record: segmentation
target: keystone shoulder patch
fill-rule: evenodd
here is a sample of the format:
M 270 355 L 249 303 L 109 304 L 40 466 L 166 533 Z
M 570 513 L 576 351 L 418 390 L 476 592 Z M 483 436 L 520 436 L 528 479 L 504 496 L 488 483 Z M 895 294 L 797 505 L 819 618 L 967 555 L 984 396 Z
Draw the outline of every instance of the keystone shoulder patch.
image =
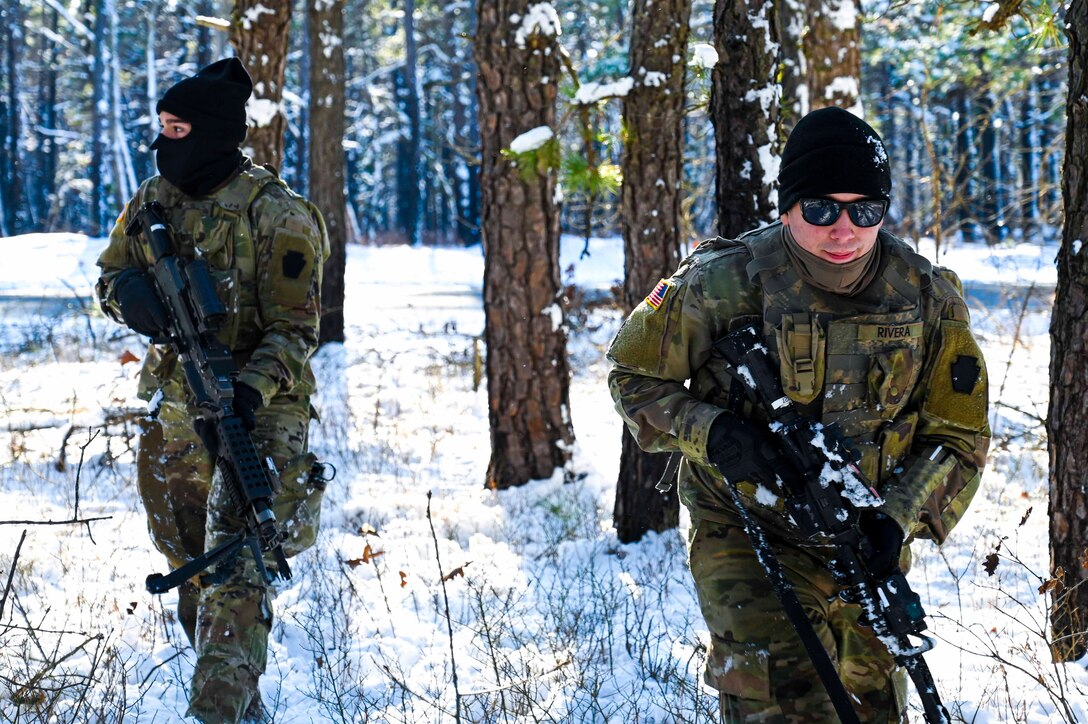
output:
M 284 255 L 282 261 L 282 270 L 284 278 L 297 279 L 301 274 L 305 268 L 307 263 L 306 257 L 300 251 L 294 250 L 289 250 Z
M 977 358 L 973 356 L 960 355 L 951 366 L 951 380 L 953 391 L 968 395 L 972 393 L 981 373 L 981 368 Z
M 659 282 L 647 297 L 645 301 L 655 310 L 659 309 L 664 302 L 673 285 L 669 280 L 663 279 Z

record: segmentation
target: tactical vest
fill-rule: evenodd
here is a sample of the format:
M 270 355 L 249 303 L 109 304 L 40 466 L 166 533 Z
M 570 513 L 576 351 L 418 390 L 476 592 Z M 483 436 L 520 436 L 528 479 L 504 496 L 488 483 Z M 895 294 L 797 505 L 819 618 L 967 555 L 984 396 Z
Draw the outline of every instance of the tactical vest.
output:
M 163 204 L 179 257 L 190 260 L 198 254 L 208 262 L 218 295 L 229 312 L 217 337 L 235 353 L 236 362 L 240 368 L 264 335 L 260 325 L 256 278 L 257 251 L 248 210 L 268 184 L 277 183 L 294 198 L 293 192 L 272 172 L 254 164 L 245 169 L 225 187 L 210 197 L 192 198 L 170 187 L 161 185 L 157 176 L 146 181 L 137 196 L 141 203 L 156 200 Z M 147 398 L 169 377 L 176 373 L 174 353 L 166 346 L 152 345 L 146 357 L 139 385 L 141 397 Z M 150 265 L 151 253 L 145 241 L 141 241 L 142 252 Z
M 892 473 L 909 451 L 918 423 L 917 412 L 902 413 L 915 392 L 924 361 L 926 336 L 936 328 L 940 306 L 927 298 L 933 272 L 931 264 L 893 236 L 882 231 L 879 236 L 883 269 L 865 291 L 853 297 L 828 293 L 804 283 L 787 256 L 783 245 L 781 223 L 740 236 L 735 243 L 745 246 L 752 257 L 745 268 L 750 282 L 762 290 L 762 328 L 768 349 L 778 365 L 784 391 L 804 413 L 826 424 L 836 423 L 862 454 L 860 469 L 878 485 Z M 758 414 L 746 408 L 744 414 Z

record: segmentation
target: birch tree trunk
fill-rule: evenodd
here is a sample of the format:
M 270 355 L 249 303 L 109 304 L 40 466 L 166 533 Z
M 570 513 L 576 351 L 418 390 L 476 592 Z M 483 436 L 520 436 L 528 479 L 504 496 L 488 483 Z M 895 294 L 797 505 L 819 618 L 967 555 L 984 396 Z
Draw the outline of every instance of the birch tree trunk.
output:
M 235 0 L 231 16 L 230 38 L 240 60 L 244 63 L 254 82 L 254 90 L 247 107 L 251 125 L 243 149 L 258 164 L 269 164 L 278 170 L 282 166 L 286 120 L 282 104 L 291 9 L 290 0 Z
M 1056 661 L 1074 661 L 1088 652 L 1085 634 L 1088 614 L 1088 570 L 1085 566 L 1088 550 L 1088 493 L 1083 485 L 1088 476 L 1088 376 L 1084 362 L 1088 353 L 1088 254 L 1083 247 L 1088 243 L 1088 0 L 1071 0 L 1066 9 L 1066 31 L 1069 45 L 1066 147 L 1062 189 L 1065 211 L 1062 242 L 1058 255 L 1058 281 L 1051 326 L 1050 404 L 1047 419 L 1050 464 L 1049 493 L 1051 573 L 1063 586 L 1055 593 L 1052 614 L 1052 653 Z
M 556 198 L 556 168 L 544 163 L 524 174 L 500 153 L 519 135 L 544 126 L 554 128 L 559 62 L 555 36 L 559 23 L 523 28 L 531 0 L 479 0 L 475 51 L 478 67 L 479 120 L 481 147 L 482 228 L 485 257 L 484 292 L 487 385 L 492 449 L 487 475 L 488 487 L 504 488 L 551 476 L 556 469 L 567 466 L 574 437 L 569 410 L 569 369 L 559 265 L 559 210 Z
M 683 168 L 685 60 L 691 0 L 634 0 L 629 73 L 637 81 L 624 100 L 624 178 L 622 192 L 625 272 L 623 295 L 624 312 L 628 313 L 647 295 L 659 279 L 670 276 L 677 267 L 684 246 L 681 225 L 681 183 Z M 661 531 L 678 525 L 679 503 L 675 487 L 664 496 L 655 487 L 664 470 L 669 455 L 647 453 L 639 449 L 633 437 L 624 428 L 613 518 L 621 542 L 634 542 L 649 530 Z M 640 81 L 641 70 L 665 75 L 665 82 L 651 85 Z

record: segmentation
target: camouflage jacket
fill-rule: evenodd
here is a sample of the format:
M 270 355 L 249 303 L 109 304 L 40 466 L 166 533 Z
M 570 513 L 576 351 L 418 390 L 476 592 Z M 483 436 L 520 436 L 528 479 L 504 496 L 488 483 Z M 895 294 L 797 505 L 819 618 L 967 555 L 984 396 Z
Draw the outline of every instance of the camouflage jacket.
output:
M 238 379 L 261 392 L 266 405 L 277 395 L 309 396 L 316 385 L 308 360 L 318 345 L 322 269 L 329 252 L 324 223 L 317 209 L 262 166 L 254 166 L 247 160 L 241 172 L 213 195 L 200 198 L 189 197 L 158 175 L 146 180 L 118 218 L 98 263 L 102 272 L 96 288 L 103 311 L 116 320 L 122 321 L 113 292 L 113 280 L 126 268 L 148 269 L 152 261 L 150 249 L 141 236 L 126 236 L 125 227 L 143 204 L 157 199 L 163 206 L 180 257 L 192 258 L 197 254 L 208 261 L 220 298 L 228 309 L 228 318 L 219 333 L 220 340 L 230 348 L 241 371 Z M 168 381 L 180 382 L 183 373 L 170 346 L 151 344 L 145 358 L 138 392 L 145 400 Z
M 608 379 L 615 405 L 642 449 L 649 451 L 679 450 L 685 458 L 680 468 L 680 494 L 694 517 L 739 524 L 739 519 L 719 489 L 721 478 L 707 461 L 707 437 L 712 421 L 729 407 L 730 375 L 712 349 L 715 342 L 729 331 L 754 322 L 760 326 L 787 393 L 812 419 L 837 423 L 862 454 L 861 468 L 885 496 L 887 510 L 909 534 L 943 541 L 977 491 L 990 439 L 985 362 L 972 333 L 959 279 L 951 271 L 933 266 L 888 232 L 880 231 L 881 265 L 876 279 L 862 292 L 851 297 L 824 292 L 804 283 L 786 256 L 779 222 L 734 240 L 716 239 L 704 242 L 629 315 L 607 353 L 614 365 Z M 736 482 L 749 507 L 779 536 L 793 538 L 793 527 L 784 519 L 782 493 L 745 480 Z M 761 413 L 746 404 L 734 413 L 757 419 Z

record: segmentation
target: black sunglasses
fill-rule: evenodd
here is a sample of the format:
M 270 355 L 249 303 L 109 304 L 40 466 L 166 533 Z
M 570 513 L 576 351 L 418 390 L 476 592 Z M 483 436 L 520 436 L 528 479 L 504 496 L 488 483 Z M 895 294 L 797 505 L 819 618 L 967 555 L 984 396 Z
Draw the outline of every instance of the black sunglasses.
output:
M 845 208 L 852 222 L 859 227 L 871 227 L 880 223 L 888 209 L 888 201 L 881 199 L 863 199 L 851 202 L 841 202 L 830 199 L 816 198 L 807 198 L 799 200 L 802 218 L 810 224 L 817 226 L 829 226 L 835 223 L 844 208 Z

